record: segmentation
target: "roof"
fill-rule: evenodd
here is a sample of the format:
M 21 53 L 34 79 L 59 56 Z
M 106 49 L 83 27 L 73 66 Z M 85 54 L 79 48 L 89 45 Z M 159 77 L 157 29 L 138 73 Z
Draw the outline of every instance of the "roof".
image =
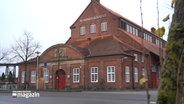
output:
M 89 39 L 79 39 L 72 43 L 72 45 L 78 46 L 82 48 L 88 48 L 90 53 L 90 55 L 94 56 L 97 55 L 103 55 L 114 54 L 125 53 L 125 51 L 129 50 L 133 50 L 137 51 L 142 52 L 142 48 L 138 47 L 138 46 L 143 44 L 143 47 L 153 53 L 159 56 L 160 56 L 160 48 L 159 46 L 155 44 L 140 38 L 140 37 L 133 35 L 121 29 L 117 29 L 121 31 L 121 34 L 114 34 L 110 34 L 106 36 L 102 36 L 92 37 L 88 40 Z M 91 1 L 91 2 L 85 9 L 82 13 L 74 23 L 75 24 L 78 20 L 84 13 L 89 6 L 93 3 L 103 8 L 112 14 L 119 18 L 121 18 L 131 23 L 139 28 L 141 28 L 142 27 L 137 24 L 117 13 L 106 7 L 98 2 L 95 2 Z M 122 34 L 126 34 L 127 36 L 131 38 L 132 39 L 130 39 L 135 46 L 131 46 L 128 42 L 125 41 L 128 41 L 122 38 L 124 37 L 120 35 Z M 156 37 L 157 37 L 156 35 L 145 29 L 143 30 L 147 32 L 148 32 Z M 163 56 L 165 56 L 165 49 L 163 49 Z M 110 36 L 116 36 L 114 37 L 108 38 Z M 104 39 L 100 39 L 104 37 L 105 37 Z M 162 40 L 164 39 L 159 38 Z M 121 37 L 118 37 L 119 35 Z M 73 27 L 73 24 L 72 25 Z M 130 48 L 127 48 L 128 47 Z
M 143 28 L 141 26 L 132 21 L 127 18 L 126 18 L 118 13 L 114 11 L 103 5 L 99 3 L 96 3 L 111 13 L 117 16 L 118 17 L 123 19 L 127 21 L 140 28 Z M 157 34 L 154 34 L 150 31 L 144 28 L 143 27 L 144 31 L 148 32 L 153 35 L 163 40 L 164 41 L 166 40 L 164 40 L 156 35 Z
M 151 42 L 145 40 L 137 36 L 131 34 L 121 29 L 118 29 L 125 34 L 130 37 L 134 40 L 139 44 L 142 45 L 143 43 L 143 47 L 157 55 L 160 56 L 160 52 L 161 50 L 159 49 L 162 49 L 163 55 L 164 57 L 165 55 L 165 48 L 160 48 L 159 46 Z M 120 37 L 119 39 L 121 39 Z
M 120 54 L 124 54 L 129 55 L 124 51 L 130 50 L 132 49 L 114 39 L 112 35 L 111 37 L 99 38 L 91 42 L 87 48 L 88 48 L 90 52 L 90 56 L 96 56 L 111 55 Z

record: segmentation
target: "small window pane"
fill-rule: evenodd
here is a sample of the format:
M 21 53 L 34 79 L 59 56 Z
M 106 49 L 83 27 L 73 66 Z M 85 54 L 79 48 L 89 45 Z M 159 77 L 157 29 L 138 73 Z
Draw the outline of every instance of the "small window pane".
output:
M 125 82 L 130 82 L 130 70 L 128 66 L 126 66 L 125 69 Z
M 98 67 L 91 67 L 91 82 L 98 82 Z
M 34 70 L 35 71 L 31 71 L 31 83 L 35 83 L 36 81 L 36 71 Z
M 138 54 L 134 54 L 134 59 L 135 57 L 134 61 L 138 61 Z
M 101 31 L 104 32 L 102 31 L 107 31 L 107 22 L 103 22 L 102 24 L 101 22 Z
M 96 25 L 90 25 L 90 33 L 96 33 Z
M 73 71 L 73 82 L 79 82 L 80 80 L 80 69 L 78 68 L 74 68 Z
M 25 71 L 22 71 L 21 79 L 21 83 L 24 83 L 25 81 Z
M 115 82 L 115 66 L 107 66 L 107 82 Z
M 80 27 L 80 35 L 85 35 L 85 27 L 83 26 L 84 27 Z
M 138 68 L 136 66 L 134 69 L 134 82 L 138 82 Z

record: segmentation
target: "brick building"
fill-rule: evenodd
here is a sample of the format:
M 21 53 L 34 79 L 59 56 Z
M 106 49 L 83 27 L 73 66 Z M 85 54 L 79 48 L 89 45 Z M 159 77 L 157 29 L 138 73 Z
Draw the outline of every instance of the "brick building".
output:
M 149 79 L 149 86 L 153 88 L 157 88 L 159 80 L 160 66 L 160 56 L 162 60 L 165 53 L 165 45 L 166 41 L 156 36 L 153 31 L 151 32 L 145 29 L 143 29 L 138 25 L 104 6 L 100 2 L 100 0 L 92 0 L 86 8 L 74 23 L 70 26 L 71 32 L 71 36 L 65 44 L 57 44 L 50 47 L 43 52 L 39 57 L 39 67 L 38 71 L 39 85 L 39 89 L 48 88 L 58 89 L 62 89 L 66 87 L 75 88 L 81 87 L 90 88 L 98 87 L 102 86 L 106 88 L 115 88 L 119 89 L 140 87 L 139 83 L 138 83 L 141 77 L 147 75 Z M 36 87 L 37 62 L 35 57 L 35 59 L 30 60 L 28 64 L 27 77 L 26 77 L 30 87 Z M 19 63 L 19 86 L 23 86 L 25 75 L 23 64 Z M 161 44 L 159 48 L 159 40 Z

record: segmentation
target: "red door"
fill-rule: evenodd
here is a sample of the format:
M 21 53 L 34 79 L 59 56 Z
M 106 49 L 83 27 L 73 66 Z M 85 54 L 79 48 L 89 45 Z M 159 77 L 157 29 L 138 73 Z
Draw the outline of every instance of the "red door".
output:
M 55 82 L 55 88 L 59 90 L 61 89 L 65 89 L 64 88 L 66 81 L 65 75 L 56 75 Z
M 156 72 L 152 72 L 152 86 L 153 88 L 157 88 L 157 81 Z

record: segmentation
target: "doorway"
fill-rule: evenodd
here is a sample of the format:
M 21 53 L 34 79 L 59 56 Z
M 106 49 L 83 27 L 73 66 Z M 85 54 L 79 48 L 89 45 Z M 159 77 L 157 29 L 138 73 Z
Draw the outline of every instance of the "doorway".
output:
M 152 72 L 151 77 L 152 75 L 152 86 L 153 88 L 157 88 L 157 79 L 156 72 Z
M 64 89 L 66 83 L 66 79 L 65 75 L 66 75 L 65 71 L 62 69 L 60 69 L 56 71 L 55 76 L 55 87 L 57 90 Z

